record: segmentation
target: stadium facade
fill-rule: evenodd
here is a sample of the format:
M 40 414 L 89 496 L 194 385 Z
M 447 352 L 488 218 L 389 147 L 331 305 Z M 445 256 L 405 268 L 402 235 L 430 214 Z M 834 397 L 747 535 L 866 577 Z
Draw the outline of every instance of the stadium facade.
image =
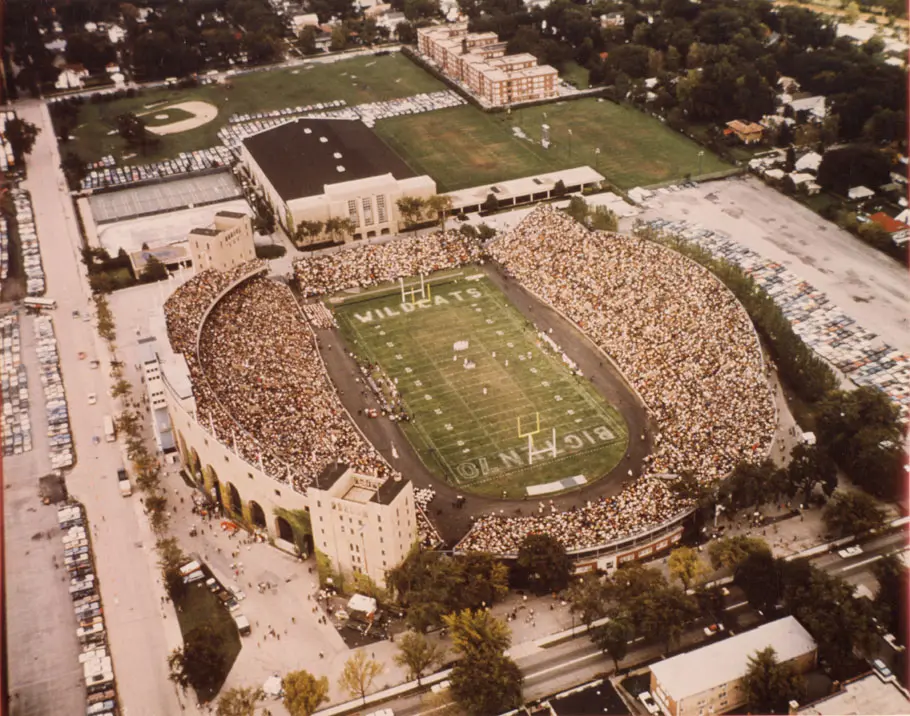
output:
M 280 126 L 262 131 L 243 140 L 240 146 L 241 160 L 276 211 L 277 218 L 292 237 L 299 223 L 306 221 L 324 223 L 331 219 L 350 219 L 355 229 L 345 238 L 354 240 L 398 233 L 400 226 L 397 199 L 407 196 L 425 199 L 436 194 L 436 182 L 427 175 L 416 175 L 384 142 L 359 120 L 317 119 L 296 119 Z M 310 243 L 325 243 L 326 236 L 309 236 Z
M 218 431 L 214 421 L 200 419 L 196 396 L 198 373 L 194 376 L 187 361 L 198 361 L 199 341 L 205 322 L 220 300 L 267 271 L 263 263 L 254 261 L 231 270 L 229 280 L 204 309 L 195 336 L 194 356 L 176 351 L 172 340 L 150 341 L 143 369 L 155 376 L 156 405 L 166 409 L 170 424 L 160 430 L 164 441 L 175 445 L 182 464 L 200 490 L 223 510 L 223 514 L 253 531 L 263 534 L 277 547 L 293 554 L 310 555 L 315 548 L 329 557 L 335 570 L 349 576 L 360 571 L 383 587 L 386 570 L 398 564 L 418 538 L 415 496 L 411 481 L 401 476 L 383 478 L 357 472 L 338 462 L 329 466 L 308 489 L 298 489 L 290 473 L 285 475 L 264 463 L 262 453 L 253 461 L 238 448 L 240 425 L 230 432 Z M 236 248 L 231 242 L 220 242 L 208 248 L 212 265 L 227 265 Z M 168 332 L 162 319 L 152 332 L 164 337 Z M 215 269 L 189 281 L 206 281 Z M 156 437 L 160 434 L 156 419 Z

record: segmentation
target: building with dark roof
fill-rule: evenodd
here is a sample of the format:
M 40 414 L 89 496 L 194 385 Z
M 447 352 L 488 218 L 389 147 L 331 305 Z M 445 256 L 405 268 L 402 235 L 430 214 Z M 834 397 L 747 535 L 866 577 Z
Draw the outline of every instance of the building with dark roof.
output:
M 375 134 L 359 120 L 317 119 L 298 118 L 287 123 L 258 133 L 242 140 L 241 158 L 276 210 L 278 219 L 293 237 L 297 225 L 304 221 L 325 223 L 330 219 L 350 219 L 354 228 L 344 237 L 357 239 L 395 233 L 399 231 L 399 214 L 396 201 L 405 196 L 426 198 L 436 193 L 436 183 L 428 176 L 419 176 Z M 307 236 L 308 243 L 322 243 L 327 236 Z

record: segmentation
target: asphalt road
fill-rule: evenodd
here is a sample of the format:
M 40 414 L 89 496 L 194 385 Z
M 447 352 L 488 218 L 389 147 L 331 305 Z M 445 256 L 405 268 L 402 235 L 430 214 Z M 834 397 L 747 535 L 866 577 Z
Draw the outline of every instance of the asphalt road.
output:
M 77 464 L 66 477 L 69 492 L 86 506 L 88 517 L 96 530 L 93 544 L 115 674 L 124 714 L 128 716 L 165 716 L 181 710 L 172 684 L 167 679 L 166 657 L 174 644 L 176 620 L 162 621 L 160 609 L 154 541 L 148 529 L 138 494 L 128 499 L 122 498 L 117 487 L 116 470 L 124 465 L 119 443 L 92 444 L 93 435 L 102 436 L 103 415 L 116 413 L 108 392 L 109 367 L 106 361 L 106 350 L 91 323 L 71 318 L 72 311 L 86 312 L 90 308 L 89 291 L 78 252 L 81 239 L 60 168 L 60 158 L 46 105 L 28 100 L 15 106 L 22 118 L 37 125 L 41 130 L 27 164 L 28 178 L 24 185 L 32 194 L 43 264 L 47 275 L 47 295 L 59 303 L 54 319 L 77 459 Z M 103 361 L 100 370 L 90 370 L 89 361 L 93 356 Z M 93 391 L 98 397 L 97 405 L 88 406 L 87 397 Z M 79 351 L 88 353 L 87 360 L 78 360 Z M 172 628 L 168 638 L 165 627 Z
M 528 701 L 546 696 L 595 678 L 612 675 L 613 669 L 612 660 L 602 655 L 587 637 L 581 636 L 550 648 L 543 649 L 537 648 L 514 656 L 525 677 L 523 696 Z M 899 531 L 871 539 L 862 544 L 863 554 L 847 559 L 840 558 L 836 553 L 825 553 L 811 560 L 814 565 L 832 574 L 846 578 L 853 583 L 863 583 L 875 590 L 875 581 L 871 571 L 873 563 L 885 555 L 907 549 L 907 531 Z M 757 625 L 761 617 L 746 603 L 742 591 L 733 586 L 725 600 L 725 626 L 741 630 Z M 429 715 L 439 710 L 439 704 L 428 700 L 425 692 L 406 696 L 384 703 L 382 707 L 391 708 L 397 716 Z M 660 657 L 660 647 L 656 645 L 638 645 L 630 641 L 629 655 L 621 662 L 622 669 L 627 670 L 629 665 L 646 663 Z M 708 642 L 702 631 L 708 620 L 702 619 L 682 635 L 681 646 L 688 650 Z M 364 711 L 371 712 L 381 707 L 372 706 Z

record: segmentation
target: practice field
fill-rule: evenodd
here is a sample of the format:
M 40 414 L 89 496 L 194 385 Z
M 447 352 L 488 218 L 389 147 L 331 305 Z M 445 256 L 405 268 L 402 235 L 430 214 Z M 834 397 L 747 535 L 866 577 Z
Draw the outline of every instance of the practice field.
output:
M 516 110 L 511 113 L 486 114 L 469 105 L 426 114 L 392 118 L 378 121 L 375 130 L 416 172 L 430 174 L 436 181 L 440 191 L 449 191 L 588 164 L 621 189 L 681 179 L 687 175 L 710 174 L 732 168 L 707 150 L 699 158 L 700 146 L 656 120 L 633 108 L 593 98 Z M 551 147 L 545 150 L 540 144 L 542 124 L 549 124 Z
M 130 151 L 116 132 L 116 117 L 126 112 L 151 113 L 147 118 L 154 124 L 155 108 L 196 100 L 210 103 L 219 110 L 215 120 L 195 129 L 162 137 L 159 148 L 131 161 L 141 163 L 175 157 L 180 153 L 210 147 L 220 143 L 217 133 L 233 114 L 249 114 L 340 99 L 351 105 L 398 98 L 447 89 L 445 85 L 398 53 L 383 56 L 366 56 L 342 59 L 332 63 L 310 63 L 294 68 L 258 71 L 231 77 L 231 87 L 208 85 L 185 90 L 165 89 L 146 91 L 141 96 L 104 103 L 86 103 L 82 105 L 74 140 L 66 146 L 87 161 L 95 161 L 109 154 L 119 158 Z
M 393 383 L 411 420 L 400 423 L 426 466 L 458 489 L 488 496 L 516 498 L 563 491 L 595 481 L 609 472 L 622 458 L 628 443 L 628 432 L 622 416 L 593 389 L 586 378 L 576 376 L 562 359 L 487 278 L 471 272 L 433 284 L 426 299 L 417 295 L 403 302 L 399 291 L 383 292 L 375 298 L 350 300 L 333 308 L 343 336 L 362 362 L 375 365 L 374 379 L 388 391 Z M 536 431 L 530 449 L 526 433 Z

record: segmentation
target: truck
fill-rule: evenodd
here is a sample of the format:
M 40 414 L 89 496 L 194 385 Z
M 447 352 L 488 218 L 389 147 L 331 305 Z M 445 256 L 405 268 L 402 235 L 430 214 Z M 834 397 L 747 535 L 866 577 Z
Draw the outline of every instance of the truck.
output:
M 127 473 L 125 469 L 121 468 L 117 470 L 118 486 L 122 497 L 129 497 L 132 493 L 132 487 Z
M 108 415 L 103 416 L 103 426 L 106 442 L 114 442 L 116 439 L 116 433 L 113 419 Z

